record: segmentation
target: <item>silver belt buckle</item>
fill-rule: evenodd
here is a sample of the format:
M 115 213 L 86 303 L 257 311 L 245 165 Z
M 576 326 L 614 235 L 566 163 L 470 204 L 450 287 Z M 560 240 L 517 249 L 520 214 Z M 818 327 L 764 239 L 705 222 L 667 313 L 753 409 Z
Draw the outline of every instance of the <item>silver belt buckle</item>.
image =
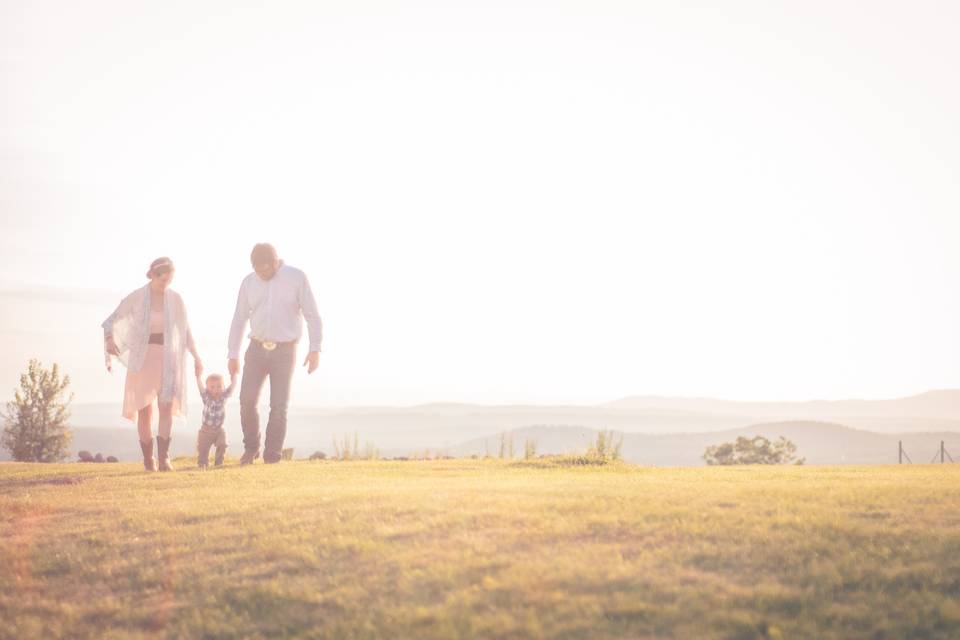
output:
M 277 343 L 272 341 L 264 341 L 261 343 L 264 349 L 268 351 L 272 351 L 277 348 Z

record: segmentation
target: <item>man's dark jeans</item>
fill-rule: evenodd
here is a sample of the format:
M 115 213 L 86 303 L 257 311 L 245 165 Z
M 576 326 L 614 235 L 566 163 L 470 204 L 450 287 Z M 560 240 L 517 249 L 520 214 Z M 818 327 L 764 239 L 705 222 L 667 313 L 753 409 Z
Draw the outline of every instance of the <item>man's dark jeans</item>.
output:
M 291 379 L 295 367 L 296 343 L 280 344 L 271 352 L 257 342 L 251 341 L 245 354 L 240 393 L 241 421 L 245 453 L 253 453 L 255 458 L 259 453 L 261 436 L 258 402 L 265 379 L 270 378 L 270 410 L 263 452 L 264 462 L 276 462 L 280 460 L 285 436 Z

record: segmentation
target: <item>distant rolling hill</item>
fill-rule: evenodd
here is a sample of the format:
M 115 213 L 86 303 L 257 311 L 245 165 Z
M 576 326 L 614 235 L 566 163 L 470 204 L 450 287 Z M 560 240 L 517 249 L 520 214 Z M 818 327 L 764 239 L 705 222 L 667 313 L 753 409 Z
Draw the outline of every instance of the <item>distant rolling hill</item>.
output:
M 599 405 L 488 405 L 436 403 L 405 407 L 354 407 L 336 408 L 293 406 L 289 413 L 287 444 L 303 457 L 318 449 L 330 453 L 333 439 L 357 433 L 361 443 L 373 442 L 384 454 L 394 456 L 427 449 L 457 449 L 462 443 L 536 425 L 575 425 L 586 430 L 612 429 L 646 439 L 643 447 L 630 445 L 631 457 L 653 464 L 698 464 L 702 448 L 737 431 L 754 429 L 757 424 L 835 423 L 857 433 L 885 434 L 893 438 L 925 438 L 923 434 L 942 433 L 947 440 L 960 434 L 960 390 L 939 390 L 901 399 L 794 402 L 735 402 L 711 399 L 634 396 Z M 139 453 L 134 426 L 120 417 L 117 404 L 79 404 L 72 407 L 75 434 L 73 452 L 83 449 L 127 459 L 135 458 Z M 175 422 L 173 451 L 183 454 L 193 453 L 199 408 L 194 401 L 190 420 Z M 238 403 L 234 398 L 228 405 L 226 424 L 231 454 L 238 455 L 242 445 Z M 865 458 L 867 436 L 833 433 L 842 443 L 860 437 L 859 461 Z M 848 453 L 818 452 L 816 459 L 844 462 Z M 545 444 L 559 438 L 569 447 L 577 441 L 554 434 L 545 437 Z M 806 439 L 818 428 L 812 427 L 806 432 L 795 434 L 798 439 Z M 876 451 L 889 451 L 889 444 L 881 444 Z M 264 424 L 268 409 L 262 406 Z
M 898 440 L 902 440 L 906 451 L 914 463 L 928 463 L 939 449 L 941 439 L 945 441 L 947 451 L 960 462 L 960 432 L 886 434 L 854 429 L 835 423 L 791 421 L 753 425 L 748 427 L 714 432 L 669 434 L 623 433 L 623 455 L 626 460 L 639 464 L 663 466 L 696 466 L 704 464 L 702 454 L 708 446 L 735 440 L 739 436 L 762 435 L 773 440 L 783 435 L 797 445 L 799 454 L 810 464 L 887 464 L 897 462 Z M 538 454 L 584 452 L 596 438 L 597 430 L 586 426 L 558 425 L 536 425 L 502 431 L 512 433 L 516 457 L 522 456 L 525 439 L 535 440 Z M 74 430 L 72 458 L 79 449 L 116 456 L 122 460 L 136 460 L 140 454 L 134 427 L 123 428 L 80 427 Z M 394 442 L 391 447 L 373 439 L 385 456 L 405 456 L 427 449 L 460 457 L 499 454 L 499 431 L 450 446 L 432 443 L 425 439 L 408 443 Z M 297 457 L 305 457 L 315 450 L 331 451 L 330 441 L 302 435 L 288 438 L 287 445 L 295 448 Z M 191 456 L 194 452 L 195 430 L 174 433 L 173 454 Z M 239 455 L 242 451 L 242 438 L 237 427 L 229 431 L 230 455 Z M 372 438 L 360 435 L 360 445 Z
M 774 418 L 779 419 L 816 419 L 823 420 L 836 417 L 901 419 L 908 421 L 916 419 L 933 420 L 960 421 L 960 389 L 932 390 L 923 394 L 897 399 L 788 402 L 743 402 L 719 400 L 706 398 L 682 398 L 651 396 L 632 396 L 601 405 L 607 408 L 631 411 L 664 410 L 681 410 L 716 415 L 731 415 Z

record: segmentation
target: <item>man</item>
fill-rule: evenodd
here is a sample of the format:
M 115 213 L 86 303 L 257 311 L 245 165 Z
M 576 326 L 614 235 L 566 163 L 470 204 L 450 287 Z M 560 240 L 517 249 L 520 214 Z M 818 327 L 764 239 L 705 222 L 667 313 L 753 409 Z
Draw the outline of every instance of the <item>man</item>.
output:
M 254 271 L 242 281 L 228 343 L 229 358 L 228 369 L 231 376 L 239 371 L 239 353 L 246 322 L 250 322 L 250 341 L 246 351 L 240 389 L 241 419 L 244 448 L 241 464 L 251 464 L 260 454 L 260 424 L 258 406 L 259 396 L 265 380 L 270 377 L 270 411 L 263 450 L 264 463 L 280 462 L 285 434 L 291 379 L 295 366 L 297 343 L 302 334 L 302 318 L 307 323 L 309 338 L 309 352 L 303 364 L 311 374 L 317 369 L 322 338 L 322 324 L 307 277 L 302 271 L 283 264 L 272 244 L 256 244 L 251 253 L 251 261 Z

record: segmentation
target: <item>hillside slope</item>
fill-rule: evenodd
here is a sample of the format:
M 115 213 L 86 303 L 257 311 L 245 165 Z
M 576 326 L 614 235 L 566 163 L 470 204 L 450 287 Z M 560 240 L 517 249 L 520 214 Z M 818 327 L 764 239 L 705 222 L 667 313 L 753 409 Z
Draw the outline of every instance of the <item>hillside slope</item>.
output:
M 0 465 L 0 640 L 132 638 L 440 638 L 607 640 L 623 638 L 814 638 L 832 640 L 960 637 L 960 613 L 956 601 L 960 562 L 955 533 L 960 527 L 960 465 L 656 469 L 628 466 L 584 467 L 460 460 L 424 462 L 299 462 L 146 475 L 134 465 Z

